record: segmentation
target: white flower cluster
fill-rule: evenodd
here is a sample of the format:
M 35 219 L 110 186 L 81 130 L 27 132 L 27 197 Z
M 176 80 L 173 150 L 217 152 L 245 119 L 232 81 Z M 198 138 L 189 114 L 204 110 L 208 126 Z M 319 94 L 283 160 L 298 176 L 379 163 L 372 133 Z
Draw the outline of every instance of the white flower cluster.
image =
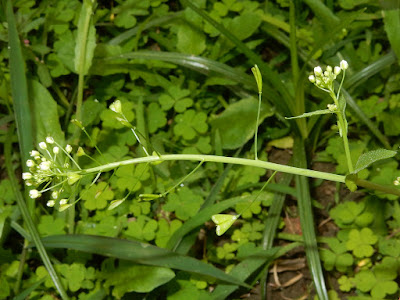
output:
M 39 187 L 40 185 L 45 184 L 44 188 L 42 190 L 34 189 L 30 190 L 29 196 L 34 199 L 41 197 L 42 193 L 55 188 L 61 186 L 58 190 L 54 190 L 51 195 L 54 200 L 49 200 L 47 204 L 50 208 L 55 205 L 55 201 L 63 190 L 61 185 L 65 182 L 72 184 L 79 180 L 82 176 L 71 170 L 71 162 L 77 166 L 80 169 L 76 162 L 70 155 L 73 149 L 71 145 L 68 145 L 64 148 L 54 141 L 53 137 L 47 137 L 45 141 L 38 144 L 39 148 L 43 152 L 41 153 L 33 149 L 30 153 L 31 159 L 27 160 L 26 164 L 29 168 L 29 172 L 25 172 L 22 174 L 22 178 L 27 186 Z M 60 199 L 60 205 L 67 203 L 67 199 Z
M 394 180 L 393 184 L 397 186 L 399 186 L 400 184 L 400 177 L 398 177 Z
M 348 65 L 347 61 L 343 60 L 342 59 L 339 66 L 335 66 L 333 69 L 331 66 L 327 66 L 325 71 L 324 72 L 320 66 L 315 67 L 314 70 L 314 74 L 309 76 L 308 78 L 310 82 L 314 83 L 317 87 L 324 90 L 328 92 L 333 92 L 333 83 L 336 78 L 341 72 L 342 71 L 344 71 L 348 69 Z

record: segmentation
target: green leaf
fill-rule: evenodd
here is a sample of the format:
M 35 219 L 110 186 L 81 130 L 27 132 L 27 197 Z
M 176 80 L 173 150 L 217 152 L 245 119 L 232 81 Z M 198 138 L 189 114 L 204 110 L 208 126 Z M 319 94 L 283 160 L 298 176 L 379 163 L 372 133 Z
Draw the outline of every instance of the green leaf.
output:
M 363 228 L 361 231 L 354 229 L 349 232 L 349 239 L 346 244 L 347 250 L 352 250 L 354 255 L 359 258 L 368 257 L 372 256 L 374 249 L 372 246 L 378 241 L 378 237 L 373 233 L 371 229 L 367 228 Z
M 173 129 L 175 134 L 178 136 L 182 136 L 184 139 L 189 140 L 195 138 L 198 133 L 205 133 L 208 128 L 206 121 L 208 116 L 203 112 L 197 112 L 191 109 L 186 111 L 182 114 L 176 115 L 175 120 L 176 124 Z
M 198 29 L 186 24 L 183 24 L 178 27 L 177 40 L 177 48 L 180 52 L 194 55 L 198 55 L 202 53 L 206 48 L 206 41 L 204 33 Z
M 61 145 L 65 144 L 64 143 L 64 134 L 61 129 L 58 112 L 57 104 L 48 90 L 41 84 L 38 81 L 32 80 L 29 83 L 31 94 L 32 100 L 34 104 L 34 112 L 36 128 L 36 138 L 37 142 L 44 141 L 47 136 L 53 137 L 55 141 Z
M 383 149 L 380 149 L 376 150 L 370 151 L 361 155 L 358 160 L 356 164 L 354 173 L 357 173 L 371 165 L 373 163 L 377 161 L 393 157 L 398 153 L 395 151 Z
M 216 234 L 219 236 L 223 235 L 233 224 L 238 218 L 238 215 L 217 214 L 216 214 L 211 217 L 213 221 L 217 226 L 216 227 Z
M 398 59 L 400 59 L 400 37 L 398 33 L 400 32 L 400 9 L 397 7 L 396 9 L 384 10 L 383 13 L 384 21 L 385 25 L 384 27 L 393 50 L 396 54 Z
M 55 218 L 54 220 L 54 217 L 50 215 L 45 215 L 40 218 L 40 222 L 38 226 L 39 233 L 43 236 L 54 235 L 61 234 L 65 234 L 65 222 L 64 220 L 60 218 Z
M 155 233 L 158 227 L 157 221 L 148 217 L 142 215 L 137 218 L 137 219 L 133 221 L 128 223 L 128 228 L 124 233 L 128 236 L 140 241 L 150 241 L 154 239 L 156 235 Z
M 86 200 L 84 204 L 85 207 L 90 210 L 102 209 L 106 207 L 108 203 L 107 201 L 113 199 L 114 195 L 114 194 L 106 182 L 101 182 L 97 184 L 94 184 L 81 191 L 81 196 L 82 200 Z
M 214 130 L 219 130 L 222 141 L 222 147 L 225 149 L 235 149 L 240 147 L 253 137 L 254 133 L 254 127 L 256 120 L 258 108 L 258 101 L 254 98 L 246 98 L 232 104 L 221 114 L 218 117 L 211 121 L 212 126 Z M 260 116 L 260 125 L 265 118 L 273 115 L 271 108 L 262 102 Z
M 67 248 L 116 258 L 128 260 L 141 264 L 172 268 L 212 277 L 228 283 L 248 287 L 248 285 L 236 278 L 226 274 L 213 266 L 196 259 L 178 254 L 174 252 L 143 243 L 106 237 L 83 235 L 64 235 L 62 236 L 52 236 L 43 238 L 44 246 L 51 248 Z
M 116 268 L 108 269 L 103 270 L 101 277 L 105 279 L 104 287 L 113 287 L 112 293 L 113 297 L 120 299 L 125 294 L 129 292 L 147 293 L 166 283 L 176 276 L 175 274 L 171 269 L 162 267 L 134 265 L 133 264 L 120 261 L 120 266 Z
M 166 113 L 163 111 L 157 103 L 150 103 L 147 108 L 147 117 L 148 127 L 149 133 L 154 133 L 160 128 L 164 127 L 167 123 Z
M 96 45 L 96 34 L 95 29 L 92 18 L 93 12 L 93 1 L 89 0 L 84 0 L 82 6 L 78 23 L 78 33 L 76 38 L 75 55 L 74 64 L 76 72 L 81 75 L 86 75 L 92 63 L 94 52 Z
M 193 192 L 187 187 L 183 187 L 176 192 L 178 193 L 172 193 L 168 195 L 168 199 L 167 203 L 163 206 L 163 210 L 167 211 L 174 212 L 178 218 L 182 220 L 186 220 L 196 215 L 200 207 L 203 202 L 203 198 Z
M 328 109 L 323 109 L 325 110 L 319 110 L 302 114 L 302 115 L 291 117 L 285 117 L 285 119 L 295 119 L 309 117 L 316 115 L 319 115 L 332 113 L 334 112 Z

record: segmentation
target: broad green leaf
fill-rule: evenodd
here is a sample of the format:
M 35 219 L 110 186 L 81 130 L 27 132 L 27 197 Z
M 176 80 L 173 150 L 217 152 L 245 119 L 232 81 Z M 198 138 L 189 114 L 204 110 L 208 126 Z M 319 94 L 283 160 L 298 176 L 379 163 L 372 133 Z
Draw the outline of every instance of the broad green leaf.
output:
M 223 235 L 232 225 L 238 218 L 238 215 L 220 214 L 215 214 L 217 215 L 213 215 L 212 218 L 213 221 L 216 225 L 216 234 L 219 236 Z
M 184 24 L 179 26 L 178 30 L 177 39 L 178 37 L 177 44 L 177 49 L 181 52 L 190 54 L 194 55 L 198 55 L 202 53 L 206 48 L 206 41 L 204 33 L 198 29 L 188 25 Z
M 361 155 L 358 160 L 356 164 L 354 173 L 357 173 L 371 165 L 373 163 L 377 161 L 393 157 L 398 153 L 395 151 L 383 149 L 380 149 L 376 150 L 370 151 Z
M 101 275 L 105 280 L 105 286 L 108 287 L 113 286 L 112 295 L 118 299 L 119 299 L 126 293 L 130 292 L 147 293 L 166 283 L 175 277 L 174 273 L 171 269 L 162 267 L 148 266 L 126 264 L 126 262 L 120 262 L 120 266 L 118 268 L 114 268 L 110 270 L 104 270 Z
M 328 109 L 323 109 L 325 110 L 319 110 L 302 114 L 302 115 L 291 117 L 285 117 L 285 119 L 295 119 L 309 117 L 316 115 L 319 115 L 333 113 L 332 111 Z
M 44 245 L 50 248 L 67 248 L 91 253 L 133 261 L 139 264 L 167 267 L 212 277 L 231 284 L 240 285 L 246 287 L 250 287 L 241 280 L 224 273 L 223 271 L 211 265 L 191 257 L 180 255 L 174 252 L 148 244 L 134 241 L 123 240 L 114 238 L 85 235 L 63 235 L 61 236 L 50 236 L 43 239 Z
M 246 98 L 230 105 L 223 113 L 213 120 L 211 122 L 212 126 L 214 130 L 219 130 L 222 141 L 222 147 L 225 149 L 235 149 L 240 147 L 253 137 L 254 133 L 254 126 L 256 121 L 258 108 L 258 101 L 254 98 Z M 273 113 L 268 105 L 262 102 L 260 116 L 260 125 L 266 117 L 270 117 Z
M 383 13 L 384 21 L 385 25 L 384 27 L 393 50 L 396 54 L 398 59 L 400 59 L 400 34 L 399 36 L 400 28 L 400 10 L 397 6 L 397 9 L 384 10 Z
M 96 45 L 96 34 L 95 29 L 92 18 L 93 12 L 93 5 L 94 1 L 88 0 L 84 0 L 82 6 L 78 23 L 78 33 L 76 38 L 75 55 L 74 63 L 76 72 L 82 75 L 86 75 L 92 63 L 94 52 Z
M 36 138 L 37 142 L 44 141 L 47 136 L 53 137 L 55 141 L 63 146 L 64 140 L 64 133 L 62 132 L 59 120 L 57 105 L 49 91 L 41 84 L 38 81 L 32 80 L 29 82 L 31 98 L 34 105 L 34 112 L 36 128 Z

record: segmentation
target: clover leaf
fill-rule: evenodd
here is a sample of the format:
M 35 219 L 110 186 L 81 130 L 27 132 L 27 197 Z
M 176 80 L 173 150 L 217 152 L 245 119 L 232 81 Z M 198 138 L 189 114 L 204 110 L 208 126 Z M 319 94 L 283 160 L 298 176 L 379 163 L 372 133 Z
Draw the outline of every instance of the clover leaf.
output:
M 151 209 L 151 205 L 150 202 L 143 202 L 133 201 L 133 202 L 129 207 L 129 211 L 136 217 L 140 216 L 141 215 L 145 215 L 149 214 Z
M 180 136 L 187 140 L 191 140 L 197 136 L 195 135 L 201 134 L 206 132 L 208 128 L 206 121 L 208 116 L 203 112 L 197 112 L 191 109 L 186 111 L 182 114 L 177 115 L 175 118 L 176 125 L 173 128 L 175 135 Z
M 262 236 L 262 232 L 264 229 L 263 223 L 262 225 L 260 221 L 255 221 L 251 223 L 245 223 L 242 227 L 241 229 L 236 229 L 231 237 L 233 241 L 237 241 L 239 245 L 241 245 L 247 243 L 248 241 L 252 241 L 261 240 Z
M 378 237 L 373 233 L 371 229 L 367 228 L 364 228 L 360 231 L 354 228 L 350 231 L 348 236 L 349 240 L 347 241 L 346 246 L 348 250 L 352 250 L 354 255 L 359 258 L 368 257 L 372 256 L 374 249 L 372 246 L 378 241 Z
M 191 146 L 185 148 L 182 153 L 185 154 L 200 154 L 198 153 L 208 154 L 212 151 L 212 147 L 210 143 L 211 139 L 209 136 L 204 136 L 206 137 L 199 137 L 197 141 Z
M 170 238 L 175 231 L 182 226 L 182 222 L 181 221 L 176 219 L 169 222 L 165 219 L 161 219 L 158 223 L 158 230 L 156 233 L 156 238 L 155 242 L 158 247 L 162 247 L 162 248 L 166 247 L 167 244 Z
M 330 210 L 330 215 L 335 222 L 339 227 L 344 228 L 348 227 L 354 224 L 355 225 L 360 227 L 364 227 L 369 225 L 373 222 L 374 218 L 373 214 L 370 212 L 364 212 L 365 208 L 365 202 L 360 202 L 358 203 L 350 201 L 338 205 Z
M 186 220 L 195 215 L 199 211 L 200 207 L 203 202 L 203 198 L 199 195 L 196 194 L 186 187 L 179 189 L 176 193 L 172 193 L 168 195 L 167 203 L 163 206 L 163 210 L 171 212 L 175 212 L 177 218 L 182 220 Z
M 222 260 L 223 259 L 229 260 L 234 258 L 235 256 L 234 252 L 238 249 L 238 244 L 234 243 L 226 243 L 221 247 L 217 247 L 217 257 Z
M 354 278 L 350 278 L 344 275 L 338 279 L 339 287 L 341 291 L 349 292 L 355 285 L 354 280 Z
M 190 97 L 186 97 L 190 95 L 190 91 L 185 89 L 183 90 L 181 89 L 177 86 L 174 85 L 169 88 L 168 89 L 168 94 L 162 94 L 159 99 L 159 102 L 163 111 L 164 110 L 165 111 L 170 109 L 173 107 L 176 112 L 181 113 L 185 111 L 185 110 L 193 105 L 193 101 Z
M 109 109 L 105 109 L 100 113 L 100 118 L 103 122 L 103 126 L 116 129 L 124 128 L 125 127 L 117 118 L 117 117 L 121 117 L 117 113 Z M 123 99 L 121 99 L 120 98 L 122 111 L 129 123 L 133 121 L 135 117 L 134 108 L 134 103 L 127 101 Z
M 255 213 L 255 215 L 260 214 L 261 210 L 261 199 L 257 198 L 254 202 L 254 200 L 256 196 L 251 196 L 247 196 L 247 201 L 238 203 L 235 207 L 235 211 L 239 214 L 241 214 L 242 218 L 246 219 L 251 218 Z
M 57 218 L 50 215 L 43 215 L 45 216 L 41 216 L 39 226 L 38 224 L 38 229 L 41 235 L 44 236 L 50 235 L 65 234 L 65 223 L 64 219 L 61 218 Z
M 321 249 L 320 252 L 321 258 L 324 262 L 324 266 L 326 270 L 331 271 L 334 267 L 341 272 L 345 272 L 348 267 L 352 265 L 354 261 L 352 255 L 347 252 L 346 244 L 341 242 L 338 239 L 334 238 L 328 241 L 329 249 Z
M 143 164 L 137 165 L 129 165 L 123 166 L 118 169 L 115 174 L 116 178 L 115 186 L 121 191 L 129 190 L 130 191 L 138 191 L 142 186 L 142 182 L 150 178 L 149 170 L 147 165 Z
M 80 192 L 82 200 L 85 200 L 84 204 L 85 208 L 91 210 L 102 209 L 107 206 L 107 201 L 113 199 L 114 195 L 113 191 L 109 188 L 107 182 L 100 182 L 100 183 L 89 186 L 85 189 Z
M 148 127 L 149 133 L 154 133 L 160 128 L 164 127 L 167 123 L 166 113 L 163 111 L 157 103 L 150 103 L 147 109 L 147 113 Z
M 400 240 L 391 238 L 393 239 L 381 239 L 379 242 L 379 251 L 381 254 L 391 256 L 396 258 L 400 258 Z
M 154 239 L 155 237 L 155 233 L 158 227 L 158 225 L 157 221 L 146 216 L 141 215 L 137 219 L 133 221 L 128 223 L 128 227 L 126 231 L 125 230 L 125 235 L 131 237 L 140 241 L 150 241 Z
M 355 275 L 354 280 L 356 288 L 363 292 L 370 292 L 372 297 L 380 299 L 384 299 L 387 294 L 394 294 L 398 290 L 398 286 L 395 280 L 397 276 L 397 264 L 393 264 L 391 260 L 387 260 L 376 266 L 371 270 L 364 270 L 360 272 Z

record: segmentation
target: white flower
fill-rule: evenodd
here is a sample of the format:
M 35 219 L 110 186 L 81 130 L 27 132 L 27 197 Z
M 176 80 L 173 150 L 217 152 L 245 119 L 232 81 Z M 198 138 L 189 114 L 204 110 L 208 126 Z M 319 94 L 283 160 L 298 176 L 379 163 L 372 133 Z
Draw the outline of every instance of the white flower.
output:
M 55 203 L 55 201 L 54 200 L 50 200 L 45 204 L 49 207 L 54 207 Z
M 61 199 L 59 203 L 60 205 L 64 205 L 67 204 L 67 199 Z
M 35 164 L 36 163 L 32 160 L 27 160 L 26 164 L 28 168 L 29 167 L 33 167 Z
M 42 162 L 39 166 L 39 168 L 43 171 L 49 170 L 51 167 L 51 162 L 49 161 L 46 161 Z
M 109 108 L 113 111 L 120 114 L 122 113 L 121 103 L 120 100 L 117 100 L 115 101 L 111 104 Z
M 22 178 L 23 180 L 27 180 L 32 179 L 32 174 L 28 172 L 24 172 L 26 173 L 22 173 Z
M 334 74 L 337 75 L 339 75 L 341 71 L 341 68 L 337 66 L 335 66 L 334 70 Z
M 58 192 L 57 191 L 53 191 L 51 195 L 51 196 L 53 199 L 57 199 L 58 197 Z
M 347 61 L 343 60 L 340 62 L 340 67 L 343 71 L 344 70 L 348 69 L 348 65 Z
M 44 150 L 47 149 L 47 144 L 44 142 L 40 142 L 39 145 L 40 148 Z
M 52 137 L 48 137 L 47 136 L 46 141 L 48 144 L 53 144 L 55 142 L 53 138 Z
M 71 153 L 72 151 L 72 146 L 68 144 L 67 144 L 65 148 L 65 149 L 67 153 Z
M 55 146 L 54 148 L 53 146 L 53 152 L 54 154 L 58 154 L 59 152 L 59 147 Z
M 322 68 L 319 66 L 318 66 L 314 68 L 314 72 L 316 76 L 318 76 L 322 75 Z
M 41 194 L 38 190 L 32 189 L 31 191 L 30 189 L 29 196 L 33 199 L 35 199 L 41 196 Z
M 36 157 L 41 155 L 40 154 L 38 151 L 34 150 L 33 149 L 30 153 L 31 158 L 32 157 Z
M 311 83 L 315 83 L 315 79 L 316 80 L 314 75 L 310 75 L 308 78 Z

